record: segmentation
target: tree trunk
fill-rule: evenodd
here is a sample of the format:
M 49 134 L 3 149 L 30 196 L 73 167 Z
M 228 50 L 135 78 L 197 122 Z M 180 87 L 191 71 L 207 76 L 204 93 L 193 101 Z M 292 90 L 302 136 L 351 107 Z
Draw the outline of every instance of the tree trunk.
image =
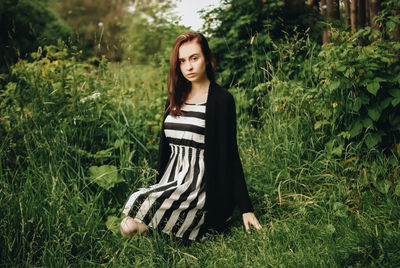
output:
M 365 0 L 357 0 L 357 14 L 358 28 L 357 30 L 362 28 L 365 27 Z
M 376 29 L 380 29 L 380 25 L 374 22 L 374 17 L 378 15 L 378 13 L 380 10 L 380 1 L 378 0 L 370 0 L 369 3 L 369 7 L 370 15 L 369 20 L 370 18 L 370 24 L 372 28 Z
M 331 23 L 336 20 L 340 19 L 339 6 L 339 0 L 323 0 L 325 1 L 321 1 L 321 14 L 325 16 L 327 22 Z M 323 37 L 323 43 L 325 43 L 329 42 L 329 37 L 331 36 L 331 32 L 330 27 L 329 27 L 324 30 Z
M 364 0 L 365 4 L 364 2 L 365 8 L 365 26 L 370 26 L 370 7 L 369 2 L 371 1 L 367 0 Z
M 357 20 L 357 1 L 359 0 L 351 0 L 351 26 L 352 32 L 353 32 L 357 31 L 358 27 Z
M 397 25 L 392 34 L 391 38 L 395 40 L 399 40 L 400 38 L 400 24 L 397 24 Z M 397 10 L 393 11 L 393 16 L 396 16 L 400 14 L 400 10 Z
M 327 0 L 321 0 L 321 11 L 320 9 L 321 14 L 321 16 L 322 14 L 325 19 L 327 16 L 327 3 L 326 5 Z M 323 43 L 327 43 L 328 41 L 329 33 L 328 29 L 325 29 L 323 32 L 323 34 L 322 39 Z
M 339 0 L 326 0 L 327 8 L 327 17 L 331 20 L 336 20 L 340 19 L 339 6 Z
M 350 6 L 350 0 L 345 0 L 345 22 L 346 28 L 350 28 L 351 26 L 351 22 L 350 15 L 351 11 Z

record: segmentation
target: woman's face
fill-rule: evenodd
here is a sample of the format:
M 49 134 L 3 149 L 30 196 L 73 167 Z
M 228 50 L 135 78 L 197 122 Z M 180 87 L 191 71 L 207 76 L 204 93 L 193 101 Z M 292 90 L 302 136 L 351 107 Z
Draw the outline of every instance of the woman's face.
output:
M 202 82 L 208 80 L 206 72 L 206 63 L 205 58 L 202 52 L 201 47 L 196 40 L 191 40 L 193 41 L 186 42 L 181 45 L 179 49 L 178 56 L 178 61 L 181 72 L 186 79 L 191 82 Z

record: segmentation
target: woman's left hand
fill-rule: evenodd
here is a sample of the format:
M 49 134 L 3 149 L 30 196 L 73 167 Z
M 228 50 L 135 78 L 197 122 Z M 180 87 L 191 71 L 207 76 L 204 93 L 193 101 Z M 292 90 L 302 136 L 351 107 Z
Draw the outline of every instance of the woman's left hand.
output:
M 243 221 L 243 223 L 245 227 L 247 233 L 250 233 L 250 225 L 252 225 L 258 230 L 260 230 L 262 227 L 259 223 L 254 213 L 252 212 L 242 213 Z

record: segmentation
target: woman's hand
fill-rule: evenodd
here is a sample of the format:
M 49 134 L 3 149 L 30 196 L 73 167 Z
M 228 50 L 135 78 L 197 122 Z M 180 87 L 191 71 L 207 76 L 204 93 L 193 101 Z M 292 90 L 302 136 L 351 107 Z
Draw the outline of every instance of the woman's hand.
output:
M 260 230 L 262 227 L 259 223 L 256 217 L 253 212 L 242 213 L 243 221 L 243 223 L 245 227 L 247 233 L 250 233 L 250 223 L 255 228 L 258 230 Z

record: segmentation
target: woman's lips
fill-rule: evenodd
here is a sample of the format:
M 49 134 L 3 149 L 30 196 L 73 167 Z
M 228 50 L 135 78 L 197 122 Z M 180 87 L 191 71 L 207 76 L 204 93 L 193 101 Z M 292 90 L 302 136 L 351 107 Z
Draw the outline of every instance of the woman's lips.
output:
M 189 77 L 195 76 L 195 73 L 190 73 L 186 75 Z

